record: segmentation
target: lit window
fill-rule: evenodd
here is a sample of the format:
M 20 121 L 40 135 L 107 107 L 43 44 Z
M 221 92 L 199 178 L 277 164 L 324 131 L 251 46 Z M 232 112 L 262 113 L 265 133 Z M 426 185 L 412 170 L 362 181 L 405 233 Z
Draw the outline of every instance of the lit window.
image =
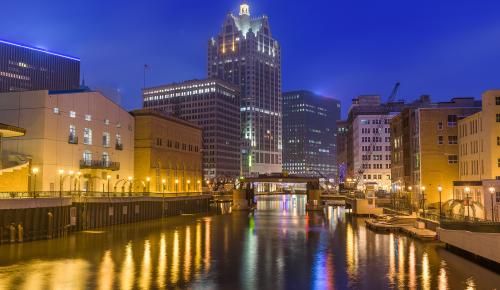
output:
M 91 115 L 87 114 L 85 116 L 85 120 L 87 121 L 91 121 L 92 118 Z
M 456 155 L 448 155 L 448 163 L 450 164 L 454 164 L 458 163 L 458 156 Z
M 109 125 L 110 123 L 109 119 L 105 119 L 105 125 Z
M 105 147 L 110 147 L 110 133 L 106 132 L 103 132 L 102 141 L 102 145 Z
M 70 111 L 69 116 L 72 118 L 76 118 L 76 112 L 74 111 Z
M 86 150 L 83 153 L 83 160 L 86 165 L 90 165 L 92 158 L 92 153 L 90 151 Z
M 84 128 L 84 141 L 83 143 L 87 145 L 92 145 L 92 129 L 88 128 Z
M 53 113 L 55 114 L 59 114 L 60 112 L 59 108 L 55 107 L 54 109 L 53 107 Z

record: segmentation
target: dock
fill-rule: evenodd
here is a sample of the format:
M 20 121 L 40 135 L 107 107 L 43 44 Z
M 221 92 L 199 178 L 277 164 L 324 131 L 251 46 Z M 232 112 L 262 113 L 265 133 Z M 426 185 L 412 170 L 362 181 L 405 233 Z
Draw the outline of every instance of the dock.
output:
M 437 236 L 436 232 L 428 229 L 422 228 L 418 228 L 410 223 L 404 224 L 393 224 L 377 222 L 377 221 L 373 219 L 365 220 L 365 223 L 369 229 L 376 231 L 389 232 L 395 232 L 399 233 L 400 232 L 423 241 L 431 241 L 436 240 Z

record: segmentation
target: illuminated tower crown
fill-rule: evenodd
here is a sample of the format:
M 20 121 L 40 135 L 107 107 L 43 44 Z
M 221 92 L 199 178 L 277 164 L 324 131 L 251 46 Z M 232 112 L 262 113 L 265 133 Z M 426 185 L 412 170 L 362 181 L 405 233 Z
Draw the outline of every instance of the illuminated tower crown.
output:
M 245 15 L 250 16 L 250 8 L 248 4 L 247 4 L 245 0 L 240 6 L 240 12 L 239 14 L 240 16 Z

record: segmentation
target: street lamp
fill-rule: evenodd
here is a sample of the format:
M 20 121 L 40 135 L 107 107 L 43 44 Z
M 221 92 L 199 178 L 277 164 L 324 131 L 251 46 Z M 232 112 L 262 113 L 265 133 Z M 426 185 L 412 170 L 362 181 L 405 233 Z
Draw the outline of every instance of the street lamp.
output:
M 191 181 L 189 180 L 187 180 L 187 192 L 191 191 L 190 190 L 190 185 Z
M 202 191 L 201 186 L 201 180 L 197 180 L 198 188 L 199 191 L 201 192 Z
M 426 216 L 425 213 L 425 191 L 426 187 L 425 186 L 421 186 L 422 196 L 422 208 L 424 217 Z
M 77 173 L 77 179 L 78 177 L 77 183 L 78 181 L 78 194 L 80 197 L 81 182 L 80 177 L 81 179 L 81 173 L 79 170 Z
M 32 173 L 34 177 L 33 195 L 34 198 L 36 198 L 36 187 L 37 175 L 39 171 L 40 170 L 36 167 L 32 169 Z
M 110 183 L 111 175 L 107 175 L 107 189 L 108 199 L 110 196 Z
M 133 181 L 133 177 L 129 176 L 128 178 L 129 184 L 129 196 L 131 196 L 132 190 Z
M 442 187 L 440 186 L 438 186 L 439 198 L 439 216 L 441 220 L 442 217 Z
M 68 172 L 69 178 L 69 184 L 70 182 L 69 186 L 70 184 L 69 189 L 69 193 L 71 196 L 72 188 L 72 178 L 74 173 L 75 172 L 71 170 Z
M 495 221 L 494 212 L 494 197 L 495 189 L 494 187 L 490 187 L 489 189 L 491 201 L 491 220 L 494 221 Z
M 469 203 L 469 197 L 470 189 L 469 187 L 465 187 L 466 196 L 467 206 L 467 216 L 468 220 L 470 218 Z
M 412 194 L 412 186 L 408 186 L 408 193 L 409 191 L 408 197 L 409 201 L 408 199 L 410 214 L 412 214 L 413 205 Z
M 59 173 L 60 187 L 59 193 L 60 197 L 61 198 L 62 198 L 62 194 L 63 178 L 64 171 L 65 170 L 61 169 L 57 172 Z
M 176 192 L 176 196 L 178 193 L 178 186 L 179 180 L 177 179 L 175 179 L 175 184 Z
M 149 177 L 146 178 L 147 184 L 147 193 L 151 192 L 150 191 L 150 184 L 151 178 Z

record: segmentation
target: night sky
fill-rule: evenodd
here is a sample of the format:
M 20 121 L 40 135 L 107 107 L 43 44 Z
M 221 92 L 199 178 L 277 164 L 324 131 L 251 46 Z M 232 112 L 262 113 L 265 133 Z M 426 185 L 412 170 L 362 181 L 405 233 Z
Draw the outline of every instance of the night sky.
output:
M 412 100 L 423 94 L 430 94 L 433 100 L 440 101 L 457 96 L 473 96 L 478 98 L 484 90 L 500 87 L 500 0 L 314 0 L 304 1 L 292 0 L 249 0 L 253 17 L 264 13 L 269 16 L 273 36 L 280 41 L 282 50 L 283 90 L 307 89 L 340 99 L 345 113 L 352 98 L 362 94 L 380 94 L 386 99 L 396 81 L 402 82 L 399 97 Z M 123 106 L 132 109 L 141 106 L 140 90 L 143 82 L 143 66 L 148 63 L 151 67 L 147 80 L 147 86 L 206 77 L 207 40 L 218 32 L 228 11 L 237 12 L 241 0 L 162 0 L 121 1 L 107 0 L 56 0 L 48 1 L 1 0 L 0 38 L 43 48 L 80 57 L 87 86 L 120 91 Z

